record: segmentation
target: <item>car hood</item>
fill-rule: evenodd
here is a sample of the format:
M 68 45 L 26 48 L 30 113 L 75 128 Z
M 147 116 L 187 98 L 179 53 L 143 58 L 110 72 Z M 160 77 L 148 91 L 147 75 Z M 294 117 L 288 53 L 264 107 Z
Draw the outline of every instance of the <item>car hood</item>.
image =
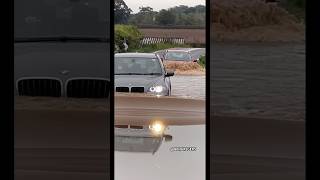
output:
M 22 77 L 52 77 L 61 79 L 63 81 L 67 79 L 78 77 L 96 77 L 110 79 L 110 57 L 108 43 L 82 42 L 49 42 L 51 43 L 43 42 L 34 42 L 32 43 L 14 43 L 14 58 L 15 78 L 16 80 Z M 63 74 L 63 71 L 68 73 Z
M 118 87 L 144 87 L 148 88 L 154 85 L 155 84 L 159 84 L 163 82 L 163 76 L 155 75 L 115 75 L 115 86 Z

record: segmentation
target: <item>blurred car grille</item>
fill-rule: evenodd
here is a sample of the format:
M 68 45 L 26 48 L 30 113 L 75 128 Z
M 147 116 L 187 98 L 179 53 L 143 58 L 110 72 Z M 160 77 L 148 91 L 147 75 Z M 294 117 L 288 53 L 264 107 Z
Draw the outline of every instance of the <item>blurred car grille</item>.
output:
M 130 128 L 133 129 L 143 129 L 143 126 L 134 125 L 130 125 Z
M 144 93 L 144 87 L 131 87 L 130 91 L 129 88 L 130 87 L 116 87 L 116 92 L 125 92 L 140 93 Z
M 143 126 L 135 125 L 115 125 L 116 128 L 129 129 L 143 129 Z
M 116 87 L 116 92 L 129 92 L 129 88 L 127 87 Z
M 116 128 L 125 128 L 126 129 L 130 127 L 127 125 L 115 125 Z
M 144 91 L 144 87 L 132 87 L 131 90 L 131 92 L 138 93 L 143 93 Z
M 67 97 L 80 98 L 108 98 L 110 89 L 110 85 L 108 81 L 107 80 L 87 79 L 76 79 L 74 80 L 70 80 L 67 85 Z
M 18 81 L 18 88 L 19 96 L 41 96 L 56 97 L 60 97 L 61 95 L 61 85 L 60 81 L 52 79 L 26 79 Z

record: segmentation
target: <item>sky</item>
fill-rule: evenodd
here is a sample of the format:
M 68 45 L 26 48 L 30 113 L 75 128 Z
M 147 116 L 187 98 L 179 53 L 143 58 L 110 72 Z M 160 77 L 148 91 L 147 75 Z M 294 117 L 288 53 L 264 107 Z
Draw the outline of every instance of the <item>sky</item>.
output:
M 133 13 L 137 13 L 139 11 L 139 7 L 142 6 L 148 6 L 152 7 L 155 11 L 158 11 L 162 9 L 166 9 L 172 7 L 182 5 L 191 6 L 200 5 L 198 4 L 205 5 L 205 0 L 124 0 L 124 1 L 133 12 Z

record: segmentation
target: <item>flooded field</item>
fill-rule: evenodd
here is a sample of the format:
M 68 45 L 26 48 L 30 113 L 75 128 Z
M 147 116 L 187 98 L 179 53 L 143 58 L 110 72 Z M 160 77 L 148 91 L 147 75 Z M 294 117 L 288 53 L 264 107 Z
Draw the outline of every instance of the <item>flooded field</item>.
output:
M 270 118 L 292 120 L 304 120 L 305 114 L 305 45 L 301 43 L 300 44 L 292 43 L 251 43 L 231 44 L 215 43 L 211 48 L 210 86 L 211 90 L 210 98 L 211 104 L 211 111 L 216 115 L 238 116 L 264 118 Z
M 264 118 L 270 118 L 292 120 L 304 120 L 305 116 L 305 46 L 301 43 L 243 43 L 239 44 L 223 43 L 214 43 L 211 52 L 210 82 L 211 102 L 212 112 L 216 115 L 239 116 L 243 117 Z M 171 78 L 172 88 L 172 95 L 180 97 L 205 99 L 205 76 L 200 76 L 176 75 Z

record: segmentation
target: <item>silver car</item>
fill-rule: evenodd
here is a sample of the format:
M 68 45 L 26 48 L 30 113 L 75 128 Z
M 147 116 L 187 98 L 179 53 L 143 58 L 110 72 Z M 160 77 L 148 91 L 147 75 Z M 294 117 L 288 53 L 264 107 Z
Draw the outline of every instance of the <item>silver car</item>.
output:
M 171 95 L 171 85 L 170 76 L 174 76 L 174 72 L 166 70 L 159 56 L 153 53 L 120 53 L 115 55 L 114 69 L 115 77 L 115 92 L 138 93 L 146 93 L 153 94 L 157 96 L 167 96 Z
M 205 48 L 171 48 L 161 51 L 157 51 L 156 53 L 162 56 L 163 59 L 167 61 L 181 61 L 194 62 L 198 62 L 200 58 L 200 57 L 205 55 Z

